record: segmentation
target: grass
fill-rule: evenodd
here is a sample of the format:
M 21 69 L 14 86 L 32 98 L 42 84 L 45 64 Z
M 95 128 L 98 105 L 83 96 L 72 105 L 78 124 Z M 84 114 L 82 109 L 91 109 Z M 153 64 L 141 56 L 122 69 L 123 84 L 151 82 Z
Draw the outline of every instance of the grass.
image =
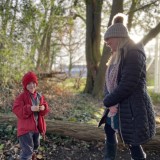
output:
M 101 116 L 103 112 L 103 108 L 100 102 L 89 95 L 85 94 L 78 94 L 74 96 L 71 103 L 72 103 L 73 107 L 69 110 L 67 115 L 66 118 L 68 121 L 77 122 L 84 122 L 94 124 L 98 122 L 99 122 Z
M 73 107 L 67 112 L 67 117 L 66 115 L 65 120 L 76 122 L 83 122 L 87 123 L 96 124 L 100 119 L 103 113 L 104 109 L 102 104 L 102 100 L 100 103 L 97 99 L 94 98 L 90 95 L 82 93 L 85 85 L 85 79 L 81 79 L 81 82 L 80 82 L 82 85 L 80 89 L 77 89 L 73 86 L 75 86 L 75 79 L 71 78 L 73 79 L 68 79 L 61 84 L 60 86 L 63 86 L 64 89 L 67 89 L 73 93 L 77 93 L 76 94 L 70 102 L 70 104 L 71 102 Z M 148 88 L 149 94 L 150 95 L 154 105 L 160 104 L 160 94 L 154 92 L 154 88 L 153 86 L 149 86 Z
M 160 93 L 156 93 L 152 90 L 149 90 L 149 94 L 152 100 L 154 105 L 156 105 L 160 104 Z
M 67 78 L 65 81 L 58 83 L 58 86 L 62 88 L 63 89 L 68 90 L 74 93 L 82 93 L 84 89 L 86 80 L 86 78 Z
M 64 81 L 56 84 L 62 91 L 67 92 L 67 94 L 64 98 L 62 93 L 62 95 L 63 99 L 61 101 L 63 101 L 63 106 L 64 108 L 66 104 L 67 105 L 69 106 L 67 110 L 63 115 L 58 117 L 58 119 L 70 121 L 75 122 L 80 122 L 92 124 L 97 124 L 99 121 L 103 113 L 104 109 L 102 103 L 102 102 L 88 94 L 83 93 L 83 92 L 85 85 L 85 78 L 78 79 L 78 80 L 75 78 L 69 78 Z M 60 101 L 59 98 L 58 97 L 57 101 Z M 58 104 L 56 104 L 59 106 L 62 106 Z

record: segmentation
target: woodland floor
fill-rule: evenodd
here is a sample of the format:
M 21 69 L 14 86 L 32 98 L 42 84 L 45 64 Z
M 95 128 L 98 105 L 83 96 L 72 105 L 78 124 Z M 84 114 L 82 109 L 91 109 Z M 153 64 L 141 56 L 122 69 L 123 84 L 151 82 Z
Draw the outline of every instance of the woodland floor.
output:
M 72 137 L 63 137 L 58 135 L 52 134 L 47 134 L 47 138 L 46 141 L 41 140 L 41 146 L 39 149 L 38 155 L 39 159 L 44 160 L 99 160 L 103 160 L 104 152 L 104 143 L 100 142 L 88 142 L 71 138 Z M 70 92 L 64 92 L 65 88 L 58 88 L 51 84 L 46 85 L 46 81 L 42 86 L 40 82 L 40 88 L 45 96 L 50 105 L 51 109 L 51 113 L 49 114 L 47 118 L 50 119 L 68 120 L 73 121 L 79 121 L 84 122 L 88 121 L 93 118 L 96 118 L 91 114 L 84 110 L 84 114 L 80 113 L 79 114 L 79 110 L 75 112 L 73 109 L 75 106 L 85 108 L 86 104 L 83 101 L 87 102 L 90 102 L 90 106 L 87 107 L 91 108 L 94 104 L 98 109 L 102 104 L 98 101 L 90 97 L 82 95 L 80 95 L 81 99 L 79 99 L 74 95 Z M 16 129 L 11 126 L 7 125 L 7 121 L 6 124 L 2 124 L 0 127 L 0 160 L 18 160 L 19 158 L 20 150 L 16 135 Z M 116 160 L 131 160 L 130 155 L 128 149 L 125 147 L 119 147 Z M 145 149 L 147 156 L 147 160 L 160 160 L 160 151 L 156 150 L 149 149 Z M 160 107 L 156 105 L 156 109 L 155 107 L 157 117 L 160 117 Z M 19 91 L 16 90 L 12 92 L 13 95 L 12 100 Z M 2 103 L 11 107 L 9 101 L 5 101 Z M 11 96 L 5 95 L 6 98 Z M 3 111 L 7 111 L 6 107 Z M 4 90 L 2 94 L 4 96 Z
M 42 160 L 93 160 L 103 160 L 104 150 L 104 144 L 101 142 L 87 142 L 74 139 L 67 137 L 62 137 L 54 135 L 47 135 L 47 139 L 45 142 L 41 141 L 41 146 L 39 149 L 38 157 Z M 18 160 L 20 151 L 19 146 L 15 137 L 17 136 L 13 135 L 8 135 L 1 132 L 1 136 L 0 143 L 1 145 L 4 144 L 3 150 L 0 150 L 0 159 L 3 160 Z M 116 160 L 131 160 L 130 156 L 129 151 L 125 148 L 119 148 L 118 151 Z M 160 152 L 158 151 L 150 150 L 146 150 L 147 156 L 147 160 L 160 160 Z

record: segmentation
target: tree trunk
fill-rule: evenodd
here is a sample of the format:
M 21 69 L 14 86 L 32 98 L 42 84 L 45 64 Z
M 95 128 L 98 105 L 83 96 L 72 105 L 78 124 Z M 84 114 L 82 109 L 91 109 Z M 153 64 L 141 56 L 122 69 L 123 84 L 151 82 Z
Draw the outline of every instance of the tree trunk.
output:
M 94 81 L 96 76 L 98 65 L 98 63 L 100 59 L 100 34 L 101 18 L 102 2 L 104 1 L 94 0 L 87 0 L 86 3 L 86 53 L 87 71 L 87 78 L 86 85 L 84 91 L 84 92 L 88 93 L 92 93 L 94 84 Z
M 115 0 L 111 0 L 113 1 L 111 11 L 110 18 L 108 23 L 108 27 L 111 25 L 113 17 L 118 13 L 123 13 L 123 1 L 125 0 L 117 0 L 119 1 Z
M 107 48 L 105 44 L 104 43 L 103 50 L 100 63 L 98 68 L 97 70 L 97 74 L 95 78 L 92 95 L 96 97 L 101 97 L 103 95 L 103 91 L 105 80 L 105 74 L 106 68 L 106 64 L 110 56 L 110 50 L 108 49 Z M 109 26 L 110 26 L 113 18 L 115 14 L 120 13 L 118 12 L 123 12 L 123 0 L 113 0 L 113 2 L 111 12 L 110 19 L 108 25 Z
M 48 28 L 47 26 L 47 31 L 45 32 L 47 32 L 45 44 L 45 48 L 43 60 L 43 64 L 42 64 L 44 67 L 43 71 L 50 72 L 50 66 L 52 62 L 51 61 L 51 42 L 53 27 L 53 21 L 54 21 L 53 17 L 54 11 L 53 13 L 54 9 L 54 3 L 52 3 L 51 6 L 50 16 L 47 24 Z
M 41 71 L 42 70 L 41 65 L 41 61 L 43 60 L 42 56 L 43 57 L 44 46 L 46 37 L 46 30 L 45 32 L 46 28 L 44 31 L 44 32 L 41 42 L 40 47 L 38 49 L 38 57 L 36 66 L 36 70 L 40 71 L 39 70 Z
M 5 0 L 7 1 L 1 2 L 5 7 L 1 7 L 1 13 L 2 11 L 1 16 L 1 20 L 2 18 L 1 23 L 1 27 L 4 34 L 7 35 L 7 31 L 8 23 L 10 19 L 10 15 L 11 17 L 10 12 L 10 8 L 13 6 L 10 6 L 10 2 L 11 4 L 10 0 Z
M 82 140 L 87 141 L 100 141 L 104 142 L 105 138 L 103 127 L 98 128 L 97 126 L 93 125 L 78 123 L 69 122 L 54 120 L 46 120 L 47 124 L 47 133 L 54 133 L 63 136 L 67 136 Z M 160 127 L 158 128 L 157 129 L 157 133 L 155 137 L 150 141 L 146 144 L 143 146 L 151 148 L 160 149 Z M 16 117 L 14 116 L 0 116 L 0 124 L 7 123 L 12 125 L 16 125 Z M 123 145 L 120 139 L 119 140 L 119 145 L 121 146 Z
M 107 69 L 106 63 L 110 56 L 110 49 L 106 47 L 104 47 L 104 51 L 105 50 L 102 55 L 98 70 L 97 75 L 95 81 L 94 89 L 93 90 L 92 94 L 94 97 L 101 98 L 104 90 L 105 79 L 105 75 L 106 67 Z
M 46 42 L 45 47 L 46 45 L 45 49 L 44 60 L 43 64 L 44 68 L 43 71 L 50 72 L 50 71 L 49 68 L 50 70 L 51 56 L 51 52 L 50 54 L 51 50 L 50 52 L 51 48 L 50 50 L 51 46 L 51 30 L 49 30 L 48 34 L 47 32 Z
M 18 0 L 15 1 L 15 6 L 13 7 L 13 18 L 12 18 L 12 22 L 11 22 L 10 37 L 12 37 L 13 36 L 13 33 L 15 31 L 15 20 L 16 20 L 16 14 L 17 14 L 17 11 L 18 9 L 17 9 L 18 8 Z M 13 3 L 13 2 L 12 3 Z M 12 4 L 13 5 L 13 4 Z
M 93 88 L 92 95 L 96 97 L 101 97 L 99 96 L 103 95 L 103 89 L 105 81 L 105 72 L 106 68 L 105 65 L 107 62 L 109 58 L 110 52 L 107 50 L 105 45 L 104 44 L 103 49 L 101 60 L 98 68 L 96 68 L 96 73 L 97 73 L 94 79 L 92 79 L 92 84 L 91 83 L 89 84 L 94 86 L 90 86 L 90 88 Z M 120 1 L 114 0 L 113 1 L 110 17 L 109 21 L 108 26 L 110 26 L 113 18 L 115 14 L 120 13 L 118 12 L 122 13 L 123 11 L 123 0 L 118 0 Z M 160 32 L 160 23 L 158 23 L 156 27 L 150 30 L 150 31 L 144 38 L 140 41 L 145 45 Z M 132 25 L 131 20 L 132 22 L 134 12 L 133 11 L 135 8 L 135 3 L 137 3 L 133 0 L 132 3 L 131 8 L 130 6 L 130 11 L 128 12 L 129 16 L 129 21 L 128 23 L 129 31 Z M 87 79 L 89 82 L 89 79 L 87 75 Z M 88 68 L 87 68 L 88 70 L 90 69 Z
M 136 5 L 138 1 L 134 0 L 132 0 L 132 2 L 128 15 L 128 22 L 127 27 L 130 32 L 132 25 L 132 24 L 134 13 L 133 11 L 136 9 Z

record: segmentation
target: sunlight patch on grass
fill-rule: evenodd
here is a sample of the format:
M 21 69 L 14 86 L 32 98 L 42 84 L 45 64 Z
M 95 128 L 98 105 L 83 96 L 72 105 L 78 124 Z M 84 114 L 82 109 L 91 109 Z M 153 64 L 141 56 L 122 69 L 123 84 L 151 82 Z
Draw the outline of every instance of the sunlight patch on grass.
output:
M 99 108 L 99 110 L 98 111 L 94 113 L 95 117 L 100 118 L 102 117 L 104 110 L 104 108 Z
M 67 89 L 72 92 L 75 93 L 81 93 L 84 89 L 86 81 L 86 78 L 76 79 L 78 78 L 67 78 L 65 81 L 61 82 L 60 81 L 57 85 L 60 87 L 62 87 L 62 89 Z
M 156 117 L 156 123 L 159 124 L 160 124 L 160 117 Z
M 88 121 L 87 124 L 90 124 L 98 126 L 98 123 L 96 119 L 92 119 Z

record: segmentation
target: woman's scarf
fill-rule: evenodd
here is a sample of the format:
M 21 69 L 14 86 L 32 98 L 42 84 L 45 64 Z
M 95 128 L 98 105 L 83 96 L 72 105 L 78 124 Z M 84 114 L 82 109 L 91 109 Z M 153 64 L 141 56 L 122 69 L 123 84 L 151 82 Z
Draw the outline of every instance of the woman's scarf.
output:
M 106 72 L 106 86 L 109 93 L 111 93 L 117 86 L 117 79 L 119 67 L 119 63 L 115 64 L 113 64 L 109 65 L 109 66 Z M 114 114 L 109 111 L 107 118 L 112 128 L 117 131 L 118 121 L 118 117 L 117 113 L 114 113 Z M 118 107 L 118 104 L 117 104 L 113 107 Z

